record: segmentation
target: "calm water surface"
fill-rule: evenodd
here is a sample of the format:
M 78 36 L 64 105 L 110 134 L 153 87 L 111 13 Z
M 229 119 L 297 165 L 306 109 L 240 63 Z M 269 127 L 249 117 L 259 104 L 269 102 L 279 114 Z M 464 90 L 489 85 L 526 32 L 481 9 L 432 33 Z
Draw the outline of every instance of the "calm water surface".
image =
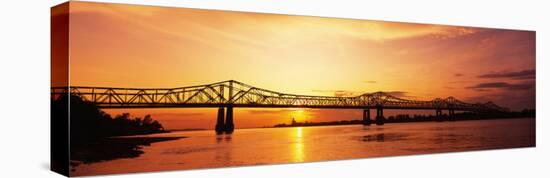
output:
M 363 126 L 359 125 L 311 127 L 279 128 L 245 129 L 236 130 L 232 135 L 216 136 L 213 131 L 171 132 L 173 133 L 149 135 L 153 137 L 186 136 L 186 138 L 170 141 L 153 143 L 151 146 L 143 147 L 144 154 L 136 158 L 120 159 L 89 164 L 79 165 L 71 175 L 87 175 L 187 169 L 286 163 L 361 158 L 432 153 L 535 146 L 535 119 L 508 119 L 500 120 L 442 122 L 410 123 Z

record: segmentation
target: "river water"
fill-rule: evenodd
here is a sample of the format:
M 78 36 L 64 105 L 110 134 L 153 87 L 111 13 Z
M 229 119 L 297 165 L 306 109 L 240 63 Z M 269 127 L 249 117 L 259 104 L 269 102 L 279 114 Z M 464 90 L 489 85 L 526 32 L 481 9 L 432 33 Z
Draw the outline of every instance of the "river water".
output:
M 179 137 L 184 136 L 188 138 L 162 142 L 158 142 L 142 148 L 143 154 L 135 158 L 127 158 L 80 165 L 71 174 L 72 176 L 171 170 L 182 170 L 189 169 L 271 164 L 350 159 L 386 156 L 407 155 L 506 148 L 527 147 L 535 147 L 535 118 L 517 119 L 441 122 L 407 123 L 365 126 L 359 125 L 281 128 L 238 129 L 231 135 L 225 135 L 217 136 L 212 130 L 177 132 L 149 135 L 151 137 Z

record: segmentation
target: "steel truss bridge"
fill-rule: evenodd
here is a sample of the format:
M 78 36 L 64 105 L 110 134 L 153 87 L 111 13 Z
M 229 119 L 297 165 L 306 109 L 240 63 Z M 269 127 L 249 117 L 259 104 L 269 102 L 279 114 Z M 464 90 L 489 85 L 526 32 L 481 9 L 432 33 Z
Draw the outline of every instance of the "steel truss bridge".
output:
M 420 110 L 435 110 L 437 118 L 442 116 L 442 110 L 448 110 L 449 116 L 453 115 L 455 111 L 492 112 L 505 112 L 509 110 L 491 102 L 483 103 L 469 103 L 461 101 L 453 97 L 435 99 L 424 101 L 399 98 L 383 92 L 367 93 L 357 96 L 345 97 L 300 95 L 283 93 L 256 87 L 233 80 L 229 80 L 210 84 L 173 88 L 129 88 L 95 87 L 80 86 L 56 87 L 51 87 L 51 96 L 53 100 L 68 94 L 79 96 L 85 101 L 93 103 L 100 108 L 167 108 L 206 107 L 219 108 L 216 129 L 217 133 L 233 133 L 233 107 L 260 108 L 321 108 L 344 109 L 363 109 L 363 120 L 365 125 L 371 125 L 370 109 L 376 109 L 376 124 L 380 125 L 384 123 L 383 109 Z

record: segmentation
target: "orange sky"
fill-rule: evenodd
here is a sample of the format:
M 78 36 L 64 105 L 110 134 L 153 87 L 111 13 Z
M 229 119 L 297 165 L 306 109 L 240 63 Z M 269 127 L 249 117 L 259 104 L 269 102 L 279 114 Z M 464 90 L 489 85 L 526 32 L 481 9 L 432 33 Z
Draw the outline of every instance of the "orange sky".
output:
M 176 87 L 217 82 L 232 79 L 259 87 L 287 93 L 331 96 L 356 95 L 367 92 L 382 91 L 391 91 L 403 97 L 426 100 L 438 97 L 452 96 L 468 102 L 482 102 L 491 101 L 514 110 L 535 107 L 535 32 L 403 23 L 251 13 L 97 3 L 81 2 L 70 2 L 70 85 L 122 87 Z M 271 109 L 246 109 L 238 108 L 235 112 L 236 128 L 265 126 L 283 122 L 288 123 L 293 116 L 299 121 L 319 121 L 357 119 L 361 117 L 361 111 L 349 110 Z M 131 109 L 107 110 L 111 115 L 127 111 L 138 117 L 148 113 L 162 122 L 166 128 L 214 128 L 216 109 L 177 109 Z

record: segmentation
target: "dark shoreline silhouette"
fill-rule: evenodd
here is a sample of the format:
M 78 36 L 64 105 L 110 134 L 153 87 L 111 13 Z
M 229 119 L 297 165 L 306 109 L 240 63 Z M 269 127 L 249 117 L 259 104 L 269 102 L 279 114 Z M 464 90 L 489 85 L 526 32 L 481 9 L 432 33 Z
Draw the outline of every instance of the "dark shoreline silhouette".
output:
M 76 145 L 73 147 L 71 147 L 71 166 L 74 170 L 74 168 L 82 163 L 87 164 L 118 159 L 125 158 L 132 158 L 140 156 L 143 152 L 141 149 L 145 146 L 149 146 L 153 143 L 181 139 L 187 137 L 114 137 L 112 138 L 106 138 L 100 139 L 90 142 L 83 144 Z
M 509 119 L 520 118 L 535 118 L 535 110 L 530 110 L 526 109 L 520 112 L 493 113 L 474 113 L 472 112 L 456 113 L 452 118 L 447 115 L 443 115 L 442 118 L 438 118 L 432 115 L 415 115 L 411 116 L 407 114 L 403 114 L 389 117 L 384 120 L 384 123 L 404 123 L 427 122 L 454 121 L 481 120 Z M 266 128 L 291 127 L 303 127 L 322 126 L 345 125 L 354 125 L 363 124 L 363 120 L 359 119 L 355 120 L 346 120 L 323 122 L 298 122 L 294 121 L 289 124 L 283 123 L 279 124 L 269 127 L 263 127 Z
M 93 104 L 85 101 L 81 97 L 74 95 L 67 95 L 51 101 L 52 125 L 61 125 L 69 123 L 69 137 L 70 143 L 67 151 L 70 153 L 69 164 L 71 171 L 76 167 L 82 163 L 86 164 L 116 159 L 137 157 L 142 154 L 141 147 L 148 146 L 153 143 L 184 138 L 186 137 L 121 137 L 121 136 L 144 135 L 170 132 L 165 130 L 161 123 L 155 120 L 149 115 L 142 117 L 131 117 L 129 113 L 125 113 L 112 117 Z M 52 130 L 55 140 L 52 144 L 52 146 L 60 149 L 52 149 L 56 155 L 68 154 L 62 152 L 64 147 L 63 141 L 60 137 L 64 134 L 62 129 L 57 130 Z M 63 159 L 59 159 L 52 160 L 52 165 L 64 169 Z M 71 119 L 69 120 L 69 114 Z

